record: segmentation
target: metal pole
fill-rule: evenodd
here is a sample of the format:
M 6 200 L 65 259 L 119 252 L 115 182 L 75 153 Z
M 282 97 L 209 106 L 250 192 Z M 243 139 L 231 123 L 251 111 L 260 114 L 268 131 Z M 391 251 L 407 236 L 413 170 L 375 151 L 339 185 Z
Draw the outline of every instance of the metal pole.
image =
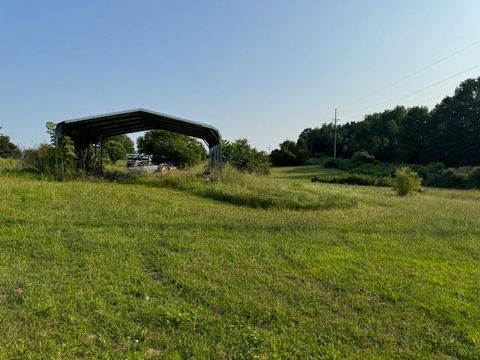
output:
M 337 154 L 337 110 L 335 107 L 335 112 L 334 135 L 334 160 L 336 160 Z
M 58 173 L 59 165 L 59 136 L 57 132 L 55 134 L 55 169 Z
M 103 136 L 101 136 L 100 141 L 100 172 L 104 173 L 103 172 L 103 144 L 104 146 Z

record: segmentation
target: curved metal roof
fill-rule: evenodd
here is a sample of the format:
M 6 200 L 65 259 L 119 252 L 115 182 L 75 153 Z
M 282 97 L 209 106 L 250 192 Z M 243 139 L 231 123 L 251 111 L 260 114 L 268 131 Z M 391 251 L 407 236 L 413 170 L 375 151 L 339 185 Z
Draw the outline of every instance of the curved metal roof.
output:
M 91 143 L 97 143 L 103 139 L 118 135 L 154 129 L 165 130 L 203 139 L 207 142 L 210 148 L 220 144 L 221 140 L 221 135 L 218 129 L 212 126 L 156 112 L 140 108 L 131 110 L 75 119 L 61 122 L 57 124 L 56 132 L 59 137 L 67 135 L 73 139 L 76 144 L 85 146 Z

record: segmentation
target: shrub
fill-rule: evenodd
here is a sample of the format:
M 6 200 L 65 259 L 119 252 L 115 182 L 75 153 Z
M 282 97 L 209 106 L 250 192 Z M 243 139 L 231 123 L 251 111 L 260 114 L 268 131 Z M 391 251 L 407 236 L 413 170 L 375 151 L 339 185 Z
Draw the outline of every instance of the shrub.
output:
M 411 169 L 407 167 L 399 167 L 395 172 L 395 176 L 392 184 L 394 188 L 400 196 L 405 196 L 414 191 L 419 191 L 421 186 L 421 179 L 416 172 Z
M 33 170 L 39 173 L 53 175 L 55 167 L 55 150 L 52 146 L 45 144 L 41 144 L 36 148 L 32 149 L 28 149 L 23 152 L 23 157 L 22 159 L 24 167 L 27 169 Z
M 475 167 L 470 174 L 469 179 L 469 180 L 471 187 L 475 188 L 480 189 L 480 167 Z
M 331 158 L 327 160 L 323 164 L 325 168 L 339 168 L 340 162 L 339 160 L 336 160 L 332 158 Z
M 374 163 L 375 159 L 375 156 L 371 154 L 366 151 L 362 151 L 358 152 L 355 152 L 352 157 L 351 160 L 356 163 Z

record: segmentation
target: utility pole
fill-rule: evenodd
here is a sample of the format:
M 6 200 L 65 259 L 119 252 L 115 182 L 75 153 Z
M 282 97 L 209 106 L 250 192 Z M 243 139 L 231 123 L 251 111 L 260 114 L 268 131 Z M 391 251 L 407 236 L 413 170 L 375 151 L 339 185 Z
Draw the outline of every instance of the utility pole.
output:
M 337 108 L 335 108 L 335 112 L 334 127 L 334 160 L 336 160 L 337 154 Z

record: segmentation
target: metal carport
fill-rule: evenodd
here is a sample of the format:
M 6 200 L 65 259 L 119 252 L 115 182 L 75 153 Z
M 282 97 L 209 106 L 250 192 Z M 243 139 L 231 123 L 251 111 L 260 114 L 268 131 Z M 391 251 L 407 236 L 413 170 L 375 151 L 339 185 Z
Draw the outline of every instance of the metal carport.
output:
M 58 145 L 63 136 L 68 136 L 74 141 L 76 148 L 86 156 L 89 150 L 90 144 L 99 144 L 101 148 L 105 141 L 109 138 L 113 136 L 154 129 L 165 130 L 182 134 L 202 139 L 208 144 L 209 150 L 209 154 L 212 167 L 221 167 L 222 163 L 221 148 L 221 135 L 218 129 L 209 125 L 140 108 L 138 109 L 124 111 L 63 121 L 56 125 L 56 136 Z

